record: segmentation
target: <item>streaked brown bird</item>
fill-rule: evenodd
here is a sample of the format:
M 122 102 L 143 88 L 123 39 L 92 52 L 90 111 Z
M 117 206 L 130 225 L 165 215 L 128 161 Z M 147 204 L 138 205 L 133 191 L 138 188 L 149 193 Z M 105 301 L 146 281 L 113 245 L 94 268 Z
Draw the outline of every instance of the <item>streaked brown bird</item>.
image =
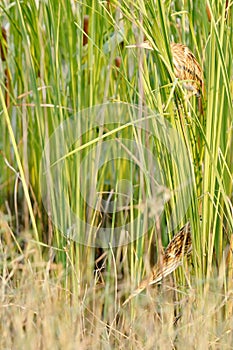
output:
M 170 242 L 167 247 L 162 258 L 162 263 L 155 265 L 152 269 L 152 273 L 150 277 L 142 281 L 137 288 L 125 301 L 122 306 L 126 305 L 130 300 L 139 294 L 145 289 L 149 286 L 155 284 L 159 282 L 168 275 L 173 272 L 176 268 L 182 264 L 183 258 L 191 253 L 192 249 L 191 230 L 190 224 L 188 221 L 174 237 Z
M 202 112 L 202 96 L 204 93 L 204 85 L 203 72 L 201 67 L 194 55 L 188 47 L 182 44 L 178 43 L 173 43 L 173 41 L 170 45 L 173 59 L 174 71 L 176 77 L 182 81 L 183 85 L 188 91 L 188 98 L 195 94 L 198 98 L 198 103 L 199 111 Z M 153 51 L 153 48 L 149 41 L 146 41 L 141 44 L 137 45 L 130 45 L 126 47 L 136 47 L 148 49 Z
M 203 73 L 201 68 L 194 55 L 187 46 L 177 43 L 171 43 L 171 51 L 173 58 L 174 70 L 176 77 L 183 81 L 184 87 L 193 94 L 199 96 L 201 92 L 203 93 L 204 86 L 203 79 Z

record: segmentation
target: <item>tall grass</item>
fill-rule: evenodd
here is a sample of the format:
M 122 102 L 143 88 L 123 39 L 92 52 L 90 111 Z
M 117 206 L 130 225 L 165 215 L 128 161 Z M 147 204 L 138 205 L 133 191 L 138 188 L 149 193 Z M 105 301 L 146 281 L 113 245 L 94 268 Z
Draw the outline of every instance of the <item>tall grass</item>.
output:
M 136 349 L 171 348 L 230 349 L 233 339 L 233 272 L 232 147 L 233 12 L 231 2 L 225 1 L 134 1 L 17 1 L 3 1 L 0 7 L 1 24 L 0 105 L 1 116 L 0 157 L 0 176 L 1 326 L 1 348 L 31 348 L 38 344 L 36 348 L 129 348 Z M 174 235 L 188 220 L 192 225 L 193 257 L 160 285 L 139 296 L 123 309 L 121 304 L 142 278 L 149 275 L 151 266 L 160 261 L 163 249 Z M 204 113 L 199 114 L 195 97 L 187 101 L 182 85 L 174 76 L 170 46 L 171 41 L 184 43 L 193 51 L 204 70 L 205 92 L 203 97 Z M 140 48 L 126 48 L 131 44 L 143 42 L 145 38 L 151 41 L 153 51 Z M 98 232 L 110 232 L 106 240 Z M 98 116 L 105 115 L 104 124 Z M 98 245 L 94 239 L 94 234 L 100 240 Z M 125 244 L 128 236 L 133 238 Z M 188 186 L 183 182 L 189 180 Z

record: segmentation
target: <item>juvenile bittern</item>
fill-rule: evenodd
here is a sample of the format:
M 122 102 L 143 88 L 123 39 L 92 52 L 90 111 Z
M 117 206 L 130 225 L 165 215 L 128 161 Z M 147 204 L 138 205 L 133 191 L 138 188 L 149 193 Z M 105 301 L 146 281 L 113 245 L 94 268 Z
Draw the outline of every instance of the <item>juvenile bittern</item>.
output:
M 135 291 L 127 298 L 123 304 L 123 306 L 127 304 L 131 299 L 141 293 L 145 289 L 149 286 L 155 284 L 159 282 L 168 275 L 173 272 L 176 268 L 182 264 L 183 258 L 191 253 L 192 247 L 191 232 L 190 223 L 188 222 L 174 237 L 170 242 L 167 247 L 163 255 L 162 259 L 162 263 L 158 264 L 153 267 L 151 276 L 141 282 Z
M 174 71 L 176 77 L 182 81 L 183 85 L 188 91 L 188 98 L 192 95 L 196 95 L 199 99 L 199 109 L 202 113 L 202 107 L 201 96 L 204 92 L 204 85 L 203 72 L 201 67 L 194 55 L 188 47 L 182 44 L 178 43 L 171 43 L 170 46 L 173 59 Z M 141 44 L 137 45 L 130 45 L 126 47 L 139 47 L 151 50 L 153 50 L 153 48 L 149 41 L 146 41 Z
M 173 57 L 174 71 L 176 77 L 183 81 L 183 86 L 189 91 L 193 94 L 200 96 L 201 91 L 203 93 L 204 86 L 203 79 L 203 73 L 201 68 L 194 55 L 187 46 L 177 43 L 171 43 L 171 52 Z

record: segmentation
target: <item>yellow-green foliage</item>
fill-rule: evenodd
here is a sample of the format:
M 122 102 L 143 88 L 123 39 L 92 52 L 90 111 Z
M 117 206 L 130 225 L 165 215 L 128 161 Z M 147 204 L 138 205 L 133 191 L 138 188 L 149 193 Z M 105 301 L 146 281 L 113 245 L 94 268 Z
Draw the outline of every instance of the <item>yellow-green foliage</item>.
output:
M 232 138 L 233 94 L 233 5 L 231 1 L 172 0 L 118 1 L 78 1 L 71 0 L 17 1 L 3 0 L 0 5 L 1 30 L 0 87 L 0 280 L 0 349 L 7 349 L 77 349 L 174 349 L 230 349 L 233 341 L 233 211 L 232 204 L 233 142 Z M 187 220 L 192 224 L 193 256 L 160 285 L 139 296 L 123 309 L 121 304 L 142 278 L 150 274 L 150 266 L 161 260 L 162 248 Z M 203 97 L 204 113 L 199 113 L 195 96 L 188 100 L 181 82 L 175 78 L 170 49 L 171 41 L 185 44 L 192 50 L 204 71 L 205 92 Z M 110 110 L 119 103 L 136 106 L 137 116 L 131 109 L 105 124 L 96 124 L 95 106 L 108 103 Z M 169 126 L 181 140 L 176 152 L 183 161 L 179 166 L 168 150 L 169 140 L 164 132 Z M 86 233 L 97 234 L 104 226 L 110 231 L 111 239 L 104 247 L 94 246 Z M 56 164 L 62 164 L 62 175 L 56 184 L 57 194 L 62 189 L 64 196 L 59 202 L 56 196 L 50 198 L 51 182 L 50 174 L 56 176 Z M 139 238 L 126 244 L 111 245 L 118 226 L 127 227 L 127 233 L 122 229 L 123 243 L 127 234 Z M 75 120 L 73 127 L 53 139 L 52 150 L 48 146 L 48 142 L 54 131 L 66 120 Z M 74 226 L 76 241 L 67 235 L 73 224 L 72 210 L 67 210 L 66 203 L 84 223 Z M 192 185 L 181 199 L 176 198 L 187 174 Z M 54 155 L 51 174 L 41 164 L 50 154 Z M 126 46 L 143 43 L 144 39 L 149 40 L 154 50 Z M 134 161 L 121 158 L 122 139 L 130 140 L 124 150 Z M 61 154 L 62 145 L 79 132 L 80 136 Z M 163 203 L 158 194 L 161 189 L 163 195 L 167 195 L 162 214 L 158 210 Z M 86 197 L 93 203 L 92 209 L 87 206 Z M 137 126 L 145 122 L 147 132 Z M 157 186 L 158 172 L 163 186 Z M 188 163 L 183 156 L 183 149 L 188 156 Z M 110 142 L 113 147 L 104 149 Z M 156 154 L 156 166 L 152 156 Z M 101 167 L 96 166 L 103 159 Z

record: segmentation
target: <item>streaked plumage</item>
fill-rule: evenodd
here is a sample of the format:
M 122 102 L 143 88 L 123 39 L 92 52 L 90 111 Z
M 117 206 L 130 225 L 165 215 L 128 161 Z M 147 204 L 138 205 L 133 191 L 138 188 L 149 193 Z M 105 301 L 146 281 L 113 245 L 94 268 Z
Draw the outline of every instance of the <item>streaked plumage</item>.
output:
M 155 284 L 159 282 L 168 275 L 173 272 L 176 268 L 182 264 L 183 258 L 191 253 L 192 247 L 191 232 L 190 223 L 188 222 L 174 237 L 168 245 L 166 249 L 162 258 L 162 263 L 158 265 L 158 264 L 153 267 L 151 276 L 141 282 L 136 290 L 127 298 L 123 304 L 123 306 L 127 304 L 131 299 L 141 293 L 145 289 L 149 286 Z
M 174 70 L 175 74 L 180 80 L 184 81 L 183 84 L 185 88 L 193 94 L 199 96 L 201 91 L 203 93 L 204 86 L 203 79 L 203 73 L 201 68 L 194 55 L 187 46 L 177 43 L 171 43 L 171 51 L 173 58 Z

